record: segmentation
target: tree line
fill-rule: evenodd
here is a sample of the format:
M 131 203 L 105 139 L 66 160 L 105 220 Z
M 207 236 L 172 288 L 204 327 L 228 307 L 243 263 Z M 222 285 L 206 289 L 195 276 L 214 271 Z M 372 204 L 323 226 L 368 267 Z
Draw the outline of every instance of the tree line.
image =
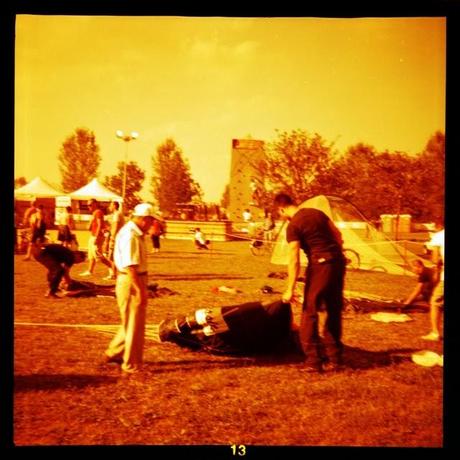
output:
M 442 221 L 444 217 L 445 135 L 440 130 L 431 136 L 422 152 L 412 156 L 402 152 L 379 152 L 371 145 L 361 143 L 351 146 L 342 154 L 329 142 L 316 133 L 311 134 L 304 130 L 299 129 L 290 131 L 277 131 L 275 139 L 266 143 L 264 159 L 251 165 L 255 171 L 258 178 L 257 185 L 253 191 L 253 200 L 261 209 L 270 208 L 275 194 L 280 191 L 288 193 L 300 202 L 319 194 L 335 195 L 346 199 L 358 207 L 368 219 L 375 220 L 382 214 L 388 213 L 411 214 L 414 221 Z M 175 212 L 178 203 L 203 203 L 201 186 L 192 176 L 189 164 L 182 151 L 172 138 L 168 138 L 157 147 L 151 157 L 152 172 L 150 192 L 160 209 L 168 216 Z M 77 128 L 62 144 L 58 158 L 62 189 L 67 193 L 77 190 L 97 176 L 101 160 L 100 150 L 94 132 L 86 128 Z M 126 164 L 125 210 L 129 210 L 141 201 L 140 195 L 146 175 L 134 160 Z M 122 160 L 117 165 L 116 174 L 105 176 L 104 185 L 121 196 L 125 164 Z M 221 205 L 227 208 L 229 196 L 227 185 L 222 196 Z M 17 178 L 14 186 L 24 185 L 25 178 Z
M 278 132 L 277 138 L 265 146 L 265 159 L 252 165 L 258 176 L 259 187 L 254 191 L 253 198 L 259 207 L 264 208 L 269 207 L 276 193 L 282 191 L 288 193 L 299 203 L 307 199 L 320 194 L 340 196 L 354 204 L 369 220 L 378 220 L 381 214 L 410 214 L 416 222 L 442 222 L 444 218 L 445 184 L 445 136 L 440 130 L 430 137 L 423 151 L 413 157 L 403 152 L 377 152 L 373 146 L 362 143 L 350 146 L 343 155 L 335 149 L 333 143 L 329 143 L 318 134 L 310 134 L 303 130 L 295 130 L 290 132 Z
M 202 201 L 202 192 L 200 186 L 192 177 L 188 161 L 184 157 L 182 151 L 173 140 L 168 138 L 156 148 L 156 152 L 151 156 L 153 175 L 151 181 L 151 192 L 159 208 L 167 215 L 173 213 L 176 207 L 176 203 L 187 203 L 193 200 Z M 101 160 L 100 149 L 96 142 L 94 133 L 86 128 L 77 128 L 73 134 L 66 138 L 60 150 L 58 162 L 62 178 L 61 184 L 64 192 L 68 193 L 85 185 L 93 178 L 98 176 L 98 170 Z M 126 173 L 125 210 L 129 210 L 142 201 L 138 193 L 142 190 L 145 177 L 145 171 L 141 169 L 135 161 L 126 162 Z M 109 176 L 105 176 L 103 183 L 108 189 L 121 196 L 123 189 L 123 180 L 125 172 L 125 161 L 119 161 L 116 174 Z

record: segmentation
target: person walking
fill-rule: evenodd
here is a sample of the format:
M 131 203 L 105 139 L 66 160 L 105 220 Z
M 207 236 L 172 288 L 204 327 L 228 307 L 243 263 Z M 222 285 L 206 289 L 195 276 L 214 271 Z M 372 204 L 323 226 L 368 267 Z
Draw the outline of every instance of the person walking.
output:
M 24 260 L 30 260 L 32 255 L 32 249 L 33 245 L 31 243 L 32 236 L 33 230 L 31 223 L 31 219 L 32 215 L 36 213 L 37 209 L 37 203 L 35 199 L 25 211 L 23 218 L 22 224 L 23 228 L 27 228 L 27 233 L 28 243 L 26 253 Z
M 107 259 L 111 262 L 111 267 L 109 270 L 109 274 L 103 279 L 108 280 L 116 280 L 116 269 L 113 258 L 114 249 L 115 241 L 116 236 L 124 224 L 124 217 L 120 209 L 120 204 L 116 201 L 112 201 L 109 206 L 109 210 L 111 213 L 110 221 L 109 238 Z
M 70 248 L 72 241 L 72 235 L 71 230 L 75 228 L 72 212 L 72 208 L 69 206 L 67 206 L 60 216 L 58 224 L 58 234 L 57 238 L 63 246 Z
M 275 197 L 274 204 L 282 218 L 289 221 L 286 232 L 289 254 L 287 287 L 281 298 L 286 304 L 292 300 L 300 268 L 300 248 L 304 251 L 308 260 L 299 337 L 302 349 L 305 355 L 305 368 L 307 372 L 321 372 L 325 370 L 340 370 L 343 366 L 342 321 L 343 293 L 346 262 L 342 250 L 343 241 L 340 232 L 329 217 L 322 211 L 312 208 L 299 208 L 289 195 L 282 193 Z
M 195 228 L 194 238 L 195 246 L 198 249 L 203 249 L 207 250 L 209 249 L 208 244 L 209 246 L 210 241 L 206 239 L 200 228 Z
M 145 332 L 145 320 L 148 294 L 147 289 L 148 276 L 147 269 L 147 253 L 145 237 L 154 219 L 154 207 L 148 203 L 140 203 L 134 209 L 131 219 L 121 228 L 116 237 L 114 251 L 114 260 L 117 271 L 116 290 L 116 297 L 121 319 L 121 324 L 117 333 L 105 351 L 105 361 L 119 363 L 123 372 L 130 373 L 138 372 L 142 367 Z
M 264 240 L 267 241 L 272 241 L 273 237 L 273 231 L 275 227 L 275 223 L 273 219 L 271 211 L 265 210 L 265 215 L 263 227 Z
M 92 211 L 91 219 L 89 224 L 90 236 L 88 240 L 88 263 L 89 261 L 88 269 L 84 272 L 80 273 L 80 276 L 92 276 L 95 266 L 97 260 L 99 260 L 112 270 L 112 265 L 109 259 L 104 256 L 102 248 L 104 241 L 104 229 L 105 225 L 103 212 L 99 207 L 97 200 L 91 198 L 88 203 L 91 213 Z
M 442 229 L 435 233 L 427 245 L 432 251 L 432 260 L 435 264 L 435 283 L 436 283 L 430 299 L 430 315 L 431 331 L 426 335 L 422 336 L 423 340 L 438 341 L 441 339 L 441 317 L 440 310 L 444 304 L 444 261 L 445 231 Z
M 43 243 L 45 241 L 46 229 L 46 223 L 44 209 L 44 205 L 38 205 L 34 212 L 29 213 L 30 239 L 28 246 L 26 256 L 23 260 L 30 260 L 32 255 L 32 251 L 35 245 Z
M 160 251 L 160 237 L 163 233 L 163 226 L 160 220 L 156 218 L 153 223 L 150 229 L 149 233 L 151 237 L 153 249 L 152 253 L 156 253 Z

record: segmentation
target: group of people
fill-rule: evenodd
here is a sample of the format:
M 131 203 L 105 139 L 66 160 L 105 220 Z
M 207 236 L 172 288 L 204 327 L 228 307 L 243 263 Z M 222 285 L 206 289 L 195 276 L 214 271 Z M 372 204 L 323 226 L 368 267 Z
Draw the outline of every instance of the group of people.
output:
M 197 328 L 201 333 L 201 337 L 225 339 L 235 347 L 235 340 L 242 347 L 257 349 L 263 343 L 275 344 L 292 329 L 292 313 L 290 309 L 300 268 L 299 259 L 300 249 L 304 250 L 309 258 L 301 323 L 298 331 L 300 346 L 306 357 L 305 367 L 307 371 L 321 372 L 326 368 L 337 371 L 343 364 L 341 335 L 342 331 L 341 314 L 343 302 L 342 296 L 345 270 L 345 260 L 342 253 L 342 241 L 340 233 L 330 219 L 321 211 L 314 209 L 299 209 L 288 195 L 279 194 L 274 201 L 280 215 L 290 221 L 287 231 L 290 255 L 287 287 L 280 301 L 268 304 L 254 303 L 208 310 L 204 309 L 170 323 L 157 324 L 159 340 L 188 341 L 198 339 Z M 134 373 L 141 369 L 144 344 L 145 313 L 147 302 L 147 253 L 144 237 L 154 221 L 154 211 L 151 205 L 144 203 L 135 207 L 131 220 L 120 231 L 115 242 L 114 261 L 117 271 L 116 295 L 121 317 L 121 326 L 105 352 L 106 361 L 119 363 L 123 372 Z M 279 318 L 283 318 L 284 327 L 280 328 Z M 320 338 L 320 316 L 322 320 Z
M 310 372 L 337 371 L 343 368 L 342 318 L 343 296 L 346 262 L 343 252 L 343 240 L 340 232 L 331 219 L 322 211 L 311 208 L 300 208 L 289 195 L 281 193 L 275 197 L 274 206 L 279 216 L 288 221 L 286 233 L 289 255 L 287 284 L 280 301 L 268 303 L 257 302 L 212 309 L 201 309 L 189 315 L 156 325 L 158 340 L 209 347 L 216 350 L 226 346 L 235 351 L 268 349 L 296 331 L 299 347 L 305 357 L 305 371 Z M 116 294 L 121 320 L 120 328 L 105 351 L 105 362 L 120 364 L 124 373 L 136 373 L 142 368 L 147 299 L 147 247 L 145 239 L 156 219 L 154 207 L 146 202 L 135 207 L 130 220 L 122 225 L 121 221 L 113 219 L 113 229 L 112 260 L 106 258 L 108 267 L 116 274 Z M 443 264 L 444 251 L 443 232 L 434 237 L 431 244 L 439 260 L 434 269 L 437 275 L 432 278 L 431 295 L 423 290 L 427 275 L 422 264 L 416 264 L 415 269 L 419 274 L 419 285 L 407 299 L 405 303 L 410 303 L 420 294 L 430 299 L 432 330 L 424 339 L 437 340 L 441 337 L 439 326 L 439 310 L 443 293 Z M 97 258 L 103 259 L 101 252 L 102 215 L 94 199 L 92 203 L 91 236 L 88 252 L 90 274 Z M 300 268 L 300 251 L 305 251 L 308 260 L 300 325 L 294 325 L 290 305 L 294 300 Z M 79 255 L 61 261 L 65 268 L 54 271 L 50 281 L 50 295 L 54 294 L 59 277 L 67 277 L 70 266 L 82 259 Z M 36 258 L 45 264 L 47 254 L 58 249 L 51 245 Z M 194 235 L 201 234 L 198 227 Z M 197 243 L 204 244 L 195 236 Z
M 110 230 L 113 240 L 109 245 L 109 253 L 106 257 L 102 252 L 104 236 L 103 214 L 96 200 L 90 200 L 89 204 L 91 212 L 90 229 L 91 234 L 88 244 L 88 254 L 89 266 L 86 273 L 91 274 L 97 259 L 105 263 L 116 277 L 115 291 L 121 319 L 121 325 L 118 332 L 107 348 L 105 355 L 107 362 L 119 362 L 123 371 L 127 373 L 138 372 L 142 362 L 144 343 L 145 318 L 148 294 L 147 271 L 147 248 L 145 237 L 156 217 L 153 206 L 147 203 L 141 203 L 135 207 L 130 220 L 125 224 L 117 214 L 118 203 L 111 203 L 112 217 Z M 36 260 L 47 268 L 48 272 L 47 276 L 49 288 L 45 297 L 58 298 L 57 293 L 62 280 L 68 286 L 72 281 L 69 273 L 72 265 L 85 261 L 86 255 L 83 251 L 73 251 L 61 244 L 52 244 L 42 245 L 37 242 L 31 247 L 31 252 Z
M 106 226 L 103 212 L 100 208 L 97 200 L 91 199 L 88 203 L 91 214 L 89 225 L 90 236 L 88 242 L 88 269 L 80 274 L 80 276 L 89 276 L 93 275 L 94 269 L 97 261 L 100 261 L 107 266 L 109 271 L 105 279 L 116 279 L 116 268 L 113 259 L 114 245 L 116 236 L 118 232 L 124 224 L 124 218 L 119 208 L 119 203 L 115 201 L 110 202 L 109 209 L 111 216 L 110 223 L 108 229 Z M 103 250 L 106 243 L 106 251 Z

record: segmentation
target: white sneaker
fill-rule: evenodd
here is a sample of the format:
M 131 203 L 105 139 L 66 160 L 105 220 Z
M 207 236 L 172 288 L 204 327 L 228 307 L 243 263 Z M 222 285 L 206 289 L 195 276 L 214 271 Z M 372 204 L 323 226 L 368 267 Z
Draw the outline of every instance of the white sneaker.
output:
M 92 274 L 92 273 L 88 271 L 86 271 L 81 273 L 80 272 L 79 276 L 84 276 L 82 277 L 91 276 Z
M 421 338 L 425 340 L 436 341 L 440 340 L 440 336 L 439 334 L 434 332 L 430 332 L 430 333 L 426 335 L 421 337 Z

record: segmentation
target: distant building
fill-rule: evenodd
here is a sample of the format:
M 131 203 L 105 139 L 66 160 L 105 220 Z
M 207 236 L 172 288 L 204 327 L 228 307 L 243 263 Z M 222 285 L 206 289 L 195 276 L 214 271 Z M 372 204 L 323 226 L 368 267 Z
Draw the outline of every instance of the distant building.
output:
M 264 158 L 264 141 L 249 139 L 232 139 L 231 167 L 229 189 L 229 195 L 228 216 L 230 220 L 238 222 L 243 221 L 243 213 L 245 209 L 249 209 L 255 219 L 261 210 L 255 206 L 252 200 L 252 196 L 254 191 L 254 185 L 259 179 L 259 175 L 253 165 Z

